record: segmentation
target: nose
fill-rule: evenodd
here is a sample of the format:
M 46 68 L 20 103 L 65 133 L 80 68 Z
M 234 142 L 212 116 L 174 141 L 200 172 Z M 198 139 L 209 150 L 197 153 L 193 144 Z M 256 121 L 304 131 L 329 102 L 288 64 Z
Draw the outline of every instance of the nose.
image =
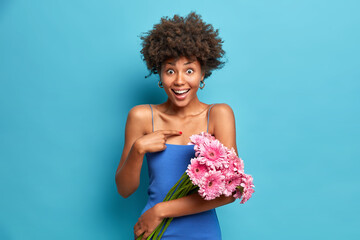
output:
M 177 74 L 175 79 L 174 82 L 175 85 L 183 85 L 185 82 L 185 77 L 181 72 L 177 72 L 179 73 Z

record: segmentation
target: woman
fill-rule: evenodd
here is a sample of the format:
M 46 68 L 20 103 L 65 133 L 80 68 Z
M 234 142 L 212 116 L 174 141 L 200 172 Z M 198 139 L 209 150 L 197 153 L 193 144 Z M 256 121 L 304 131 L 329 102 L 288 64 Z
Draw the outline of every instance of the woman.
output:
M 212 200 L 205 200 L 197 193 L 171 201 L 162 202 L 169 189 L 176 183 L 185 170 L 195 152 L 192 145 L 187 145 L 190 136 L 202 132 L 208 132 L 229 148 L 234 148 L 237 154 L 235 123 L 233 111 L 229 105 L 222 103 L 210 105 L 199 101 L 197 94 L 198 88 L 203 89 L 205 85 L 204 80 L 210 76 L 213 70 L 221 68 L 224 64 L 221 60 L 224 54 L 222 47 L 222 41 L 212 26 L 203 22 L 200 16 L 192 12 L 184 18 L 176 15 L 171 19 L 165 18 L 150 31 L 141 37 L 143 48 L 141 52 L 151 74 L 160 74 L 159 87 L 164 88 L 168 98 L 166 102 L 158 105 L 147 104 L 133 107 L 129 112 L 126 124 L 124 150 L 116 174 L 116 183 L 119 194 L 126 198 L 136 191 L 139 185 L 141 169 L 144 155 L 147 156 L 149 171 L 150 182 L 148 191 L 149 199 L 138 220 L 134 227 L 135 238 L 142 235 L 145 240 L 164 218 L 173 217 L 173 220 L 161 239 L 221 239 L 221 233 L 215 208 L 233 202 L 236 198 L 222 196 Z

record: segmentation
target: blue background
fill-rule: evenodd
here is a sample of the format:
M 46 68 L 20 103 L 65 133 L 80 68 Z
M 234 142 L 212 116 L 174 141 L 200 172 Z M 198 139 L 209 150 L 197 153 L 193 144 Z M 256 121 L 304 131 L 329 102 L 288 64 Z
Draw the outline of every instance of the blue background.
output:
M 242 206 L 238 201 L 217 209 L 224 239 L 359 239 L 359 200 L 360 114 L 359 110 L 360 70 L 360 32 L 359 1 L 289 0 L 187 1 L 91 1 L 87 0 L 55 1 L 20 1 L 1 0 L 0 8 L 0 239 L 132 239 L 134 226 L 147 198 L 147 166 L 143 165 L 140 188 L 131 197 L 124 199 L 117 193 L 114 178 L 124 142 L 124 129 L 128 111 L 135 105 L 149 103 L 157 104 L 166 100 L 166 96 L 157 85 L 157 76 L 145 79 L 148 72 L 140 56 L 140 34 L 147 31 L 164 16 L 171 16 L 176 13 L 183 16 L 194 10 L 221 32 L 228 64 L 205 81 L 206 85 L 203 91 L 198 92 L 199 99 L 206 103 L 228 103 L 233 109 L 235 114 L 239 155 L 245 162 L 245 170 L 253 175 L 256 191 L 252 199 Z

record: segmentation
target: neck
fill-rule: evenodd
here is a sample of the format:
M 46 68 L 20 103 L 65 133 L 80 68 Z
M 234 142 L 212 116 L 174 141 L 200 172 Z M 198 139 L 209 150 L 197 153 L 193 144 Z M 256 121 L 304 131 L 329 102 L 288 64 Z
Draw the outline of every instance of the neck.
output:
M 168 97 L 167 101 L 164 104 L 166 110 L 165 112 L 170 115 L 176 115 L 182 118 L 189 116 L 196 115 L 202 112 L 203 112 L 207 105 L 203 103 L 201 103 L 197 97 L 191 101 L 186 105 L 182 106 L 177 105 L 170 101 Z

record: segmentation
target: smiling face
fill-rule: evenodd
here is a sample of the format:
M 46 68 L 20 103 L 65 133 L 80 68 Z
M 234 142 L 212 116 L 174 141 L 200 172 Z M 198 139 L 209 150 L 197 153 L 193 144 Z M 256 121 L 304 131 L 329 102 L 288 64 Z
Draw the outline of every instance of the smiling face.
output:
M 204 73 L 201 68 L 200 62 L 195 59 L 190 59 L 185 57 L 181 57 L 177 59 L 168 59 L 162 64 L 160 77 L 165 91 L 169 98 L 175 105 L 180 106 L 185 106 L 190 102 L 197 99 L 197 91 L 199 87 L 200 81 L 204 79 Z

